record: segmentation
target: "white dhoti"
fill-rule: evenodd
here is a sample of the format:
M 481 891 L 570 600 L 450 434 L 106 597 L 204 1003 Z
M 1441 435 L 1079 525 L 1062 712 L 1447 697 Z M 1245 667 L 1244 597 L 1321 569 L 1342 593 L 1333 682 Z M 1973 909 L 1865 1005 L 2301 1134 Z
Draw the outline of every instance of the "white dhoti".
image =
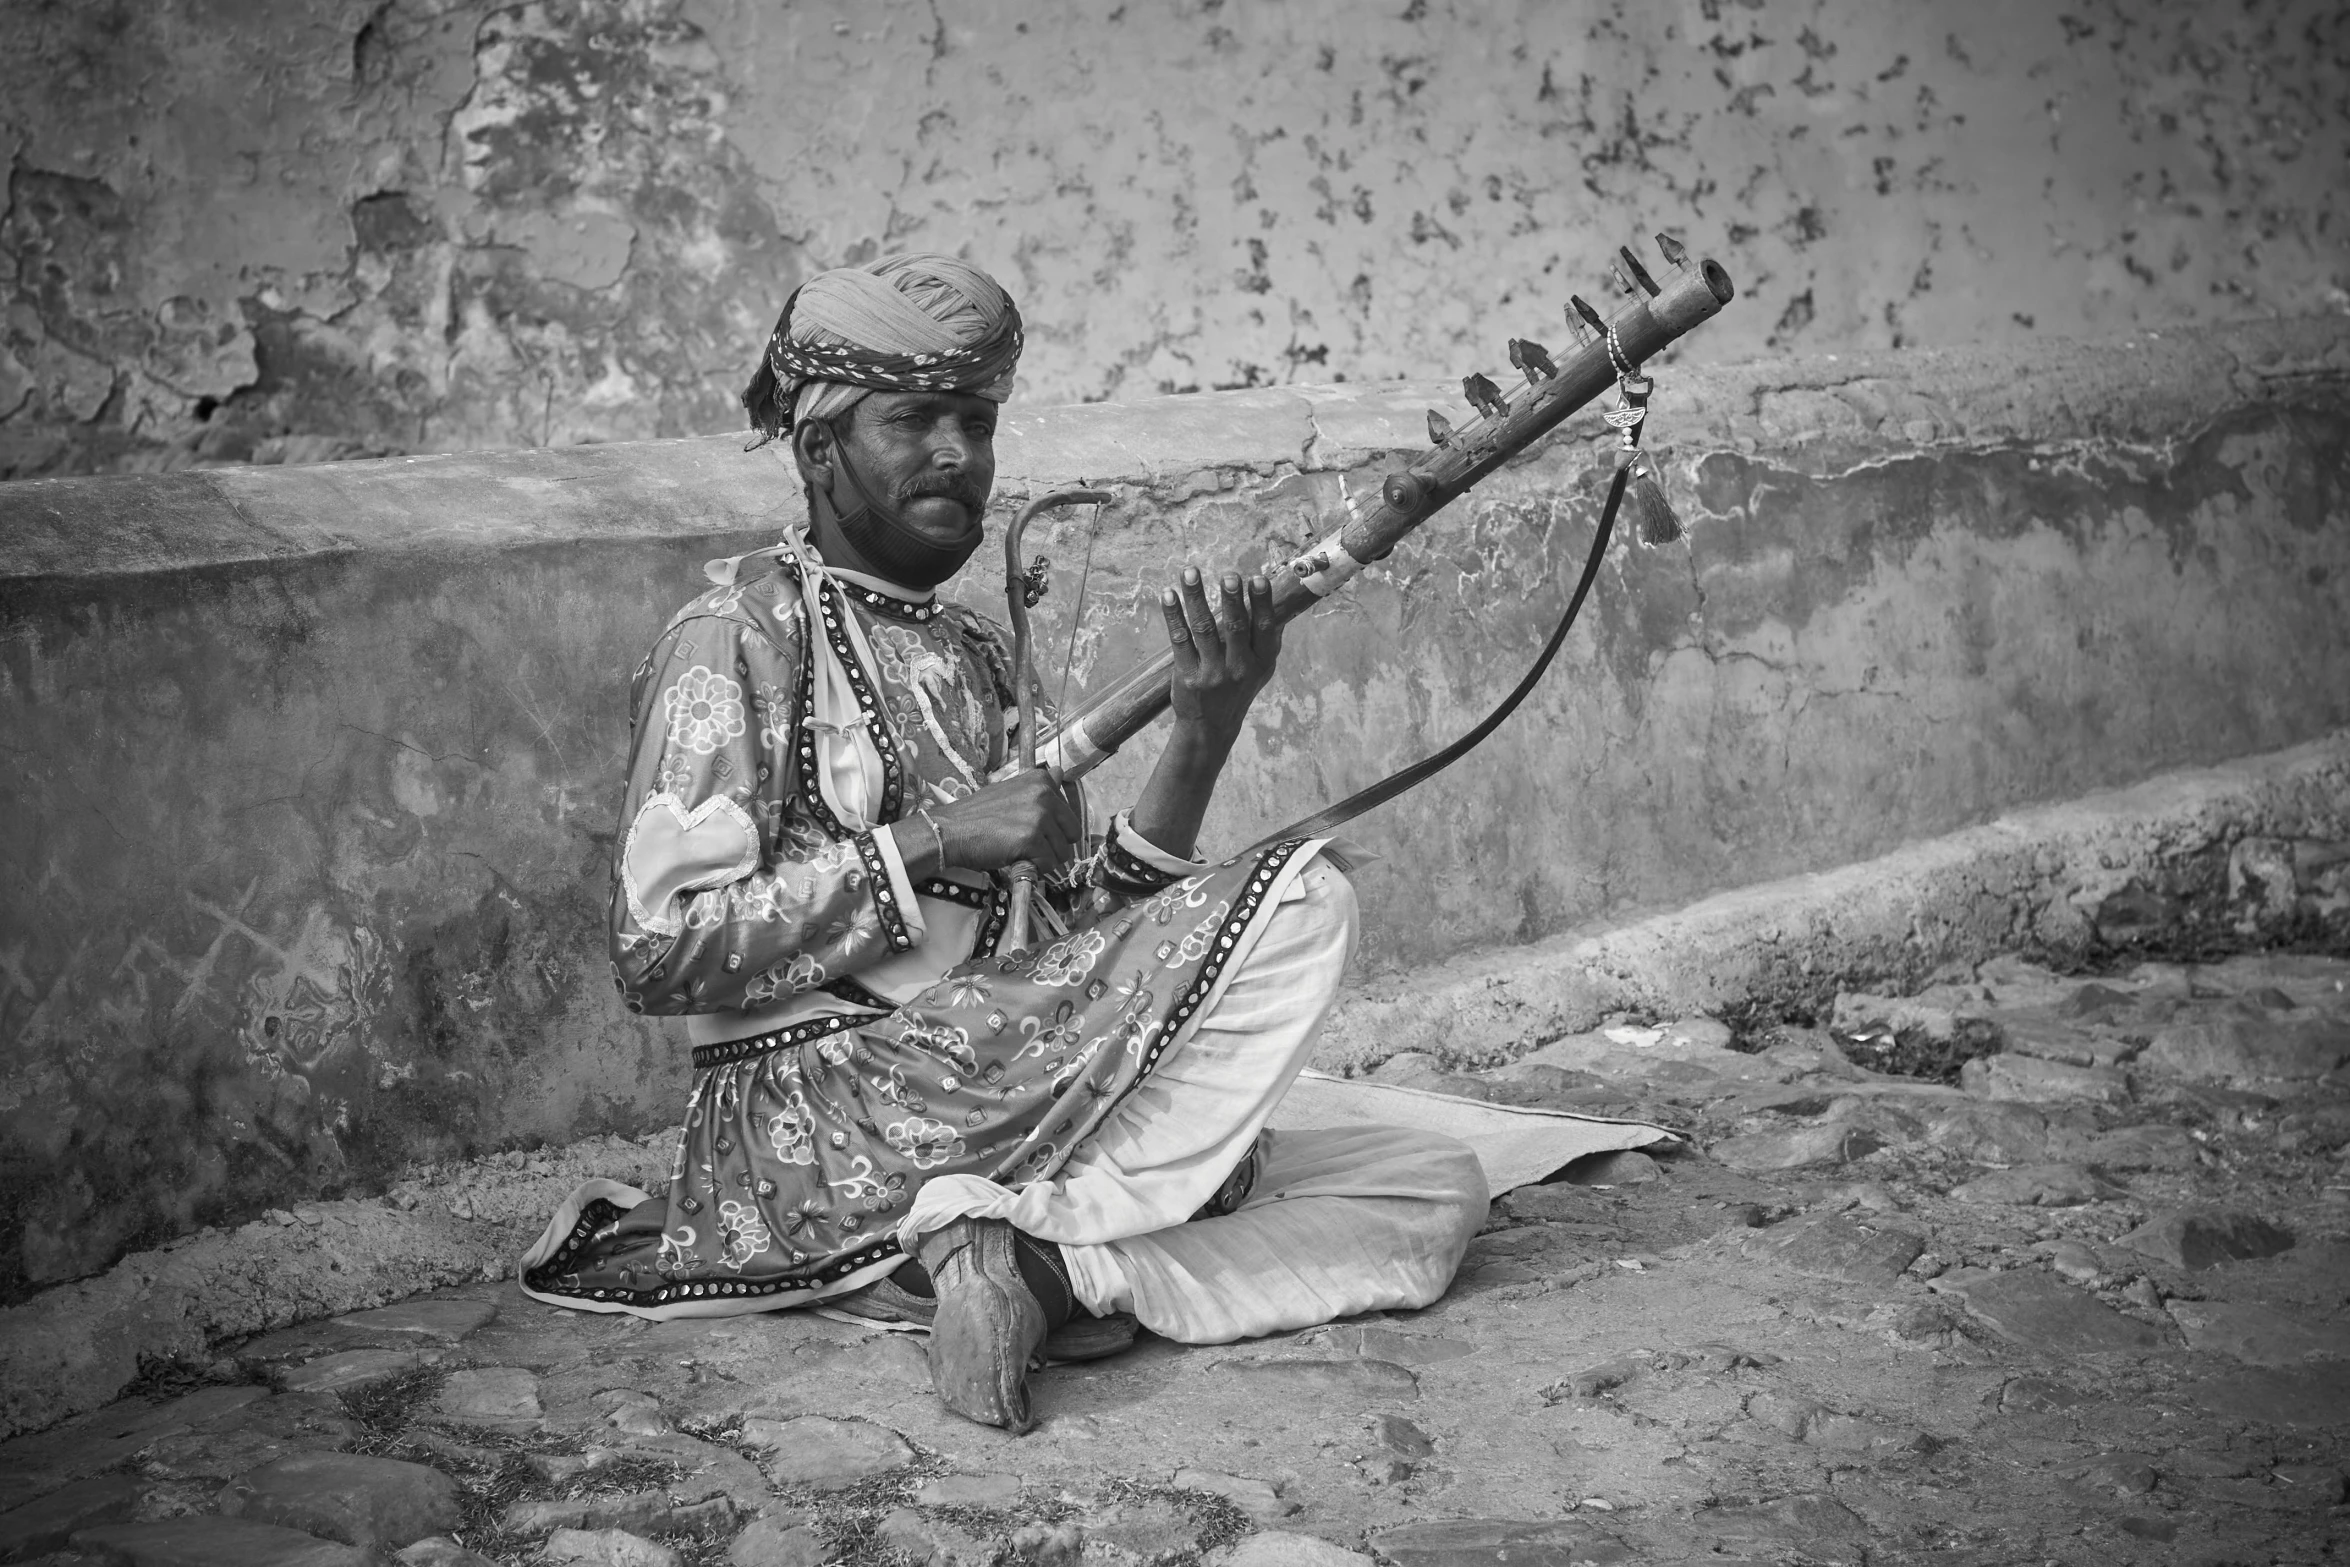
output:
M 1345 876 L 1325 861 L 1305 870 L 1189 1031 L 1056 1177 L 1013 1190 L 975 1176 L 944 1176 L 919 1190 L 900 1232 L 907 1240 L 961 1217 L 997 1218 L 1062 1248 L 1079 1302 L 1097 1314 L 1126 1309 L 1152 1332 L 1183 1342 L 1218 1342 L 1292 1329 L 1370 1310 L 1424 1306 L 1441 1295 L 1487 1212 L 1487 1185 L 1473 1151 L 1456 1139 L 1397 1127 L 1267 1132 L 1265 1122 L 1305 1063 L 1338 988 L 1357 930 L 1356 899 Z M 1228 1216 L 1188 1221 L 1254 1145 L 1259 1171 L 1245 1204 Z

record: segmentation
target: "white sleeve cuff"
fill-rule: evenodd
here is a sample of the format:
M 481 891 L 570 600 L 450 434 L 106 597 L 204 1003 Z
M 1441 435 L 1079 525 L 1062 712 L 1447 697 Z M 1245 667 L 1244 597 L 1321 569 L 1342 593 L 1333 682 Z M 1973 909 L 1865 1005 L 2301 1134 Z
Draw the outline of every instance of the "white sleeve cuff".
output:
M 1107 835 L 1134 858 L 1172 876 L 1185 877 L 1205 868 L 1208 862 L 1203 858 L 1186 858 L 1168 853 L 1143 836 L 1132 826 L 1130 810 L 1120 812 L 1112 818 Z
M 927 931 L 919 900 L 899 847 L 894 840 L 894 826 L 884 825 L 873 830 L 872 837 L 886 871 L 890 888 L 908 936 L 918 945 Z

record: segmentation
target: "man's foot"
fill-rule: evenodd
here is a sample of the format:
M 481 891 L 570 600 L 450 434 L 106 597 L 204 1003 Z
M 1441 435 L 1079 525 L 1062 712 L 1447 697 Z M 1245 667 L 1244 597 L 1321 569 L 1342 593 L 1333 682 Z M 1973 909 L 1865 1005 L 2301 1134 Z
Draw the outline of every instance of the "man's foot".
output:
M 1047 1334 L 1040 1351 L 1036 1367 L 1092 1361 L 1122 1353 L 1134 1346 L 1140 1323 L 1131 1313 L 1115 1312 L 1098 1318 L 1081 1310 Z
M 937 1295 L 927 1357 L 935 1390 L 947 1407 L 973 1420 L 1022 1434 L 1033 1426 L 1025 1380 L 1031 1359 L 1040 1349 L 1048 1331 L 1047 1311 L 1022 1275 L 1015 1231 L 1006 1221 L 965 1218 L 922 1236 L 915 1246 L 916 1259 L 928 1273 Z M 1065 1319 L 1069 1297 L 1063 1293 L 1059 1303 Z
M 916 1264 L 900 1270 L 915 1276 L 919 1286 L 902 1284 L 896 1275 L 821 1304 L 841 1316 L 928 1333 L 938 1307 L 927 1278 Z M 1064 1323 L 1050 1329 L 1030 1366 L 1031 1371 L 1055 1365 L 1092 1361 L 1122 1353 L 1133 1346 L 1139 1332 L 1139 1321 L 1129 1312 L 1114 1312 L 1098 1317 L 1079 1309 Z M 1015 1244 L 1030 1245 L 1025 1239 Z
M 1208 1200 L 1190 1216 L 1193 1221 L 1227 1216 L 1239 1210 L 1251 1195 L 1260 1169 L 1260 1155 L 1265 1139 L 1260 1135 Z
M 908 1327 L 927 1332 L 936 1313 L 936 1300 L 933 1294 L 916 1292 L 905 1287 L 893 1276 L 846 1294 L 831 1297 L 819 1303 L 821 1309 L 840 1315 L 895 1327 Z

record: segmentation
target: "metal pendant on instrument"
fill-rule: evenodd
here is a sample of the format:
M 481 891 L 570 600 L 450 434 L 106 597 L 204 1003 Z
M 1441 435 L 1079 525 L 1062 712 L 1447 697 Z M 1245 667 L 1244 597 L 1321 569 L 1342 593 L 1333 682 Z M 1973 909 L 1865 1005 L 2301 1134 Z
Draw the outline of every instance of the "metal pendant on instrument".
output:
M 1639 542 L 1653 547 L 1681 538 L 1683 529 L 1664 492 L 1654 457 L 1639 448 L 1654 383 L 1649 376 L 1628 372 L 1619 379 L 1622 404 L 1602 417 L 1619 433 L 1618 462 L 1625 470 L 1625 502 L 1630 506 Z

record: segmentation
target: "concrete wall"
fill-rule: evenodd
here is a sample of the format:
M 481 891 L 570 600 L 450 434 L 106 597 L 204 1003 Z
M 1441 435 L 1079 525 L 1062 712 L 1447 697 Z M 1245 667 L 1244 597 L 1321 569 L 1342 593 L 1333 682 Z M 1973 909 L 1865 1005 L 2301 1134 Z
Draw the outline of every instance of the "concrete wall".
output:
M 24 483 L 0 487 L 0 706 L 9 808 L 0 818 L 0 1164 L 6 1290 L 88 1272 L 132 1244 L 313 1194 L 368 1189 L 406 1160 L 668 1124 L 687 1081 L 681 1044 L 617 1007 L 599 933 L 620 783 L 626 676 L 708 558 L 770 539 L 796 505 L 780 457 L 721 439 Z M 2350 722 L 2350 324 L 2324 318 L 2094 344 L 1781 360 L 1663 377 L 1656 437 L 1690 534 L 1664 549 L 1620 543 L 1560 664 L 1529 707 L 1472 759 L 1354 829 L 1387 858 L 1364 871 L 1365 975 L 1391 990 L 1409 968 L 1855 859 L 2027 803 L 2294 743 Z M 1209 821 L 1208 843 L 1241 843 L 1451 738 L 1516 679 L 1558 612 L 1594 513 L 1590 410 L 1298 627 Z M 1181 556 L 1216 564 L 1282 555 L 1323 533 L 1342 497 L 1424 442 L 1421 412 L 1445 387 L 1308 387 L 1013 411 L 1001 446 L 1004 498 L 1085 475 L 1121 497 L 1101 522 L 1064 512 L 1035 534 L 1059 569 L 1039 616 L 1046 668 L 1062 659 L 1090 549 L 1072 690 L 1124 669 L 1156 638 L 1151 593 Z M 1105 804 L 1130 797 L 1148 750 L 1098 774 Z M 1332 1039 L 1330 1059 L 1364 1059 L 1414 1042 Z
M 1517 0 L 531 0 L 0 0 L 0 476 L 661 437 L 736 428 L 735 396 L 785 292 L 809 270 L 910 246 L 962 250 L 1007 278 L 1032 318 L 1028 391 L 1041 404 L 1231 385 L 1450 376 L 1497 365 L 1505 336 L 1554 333 L 1566 292 L 1597 290 L 1614 246 L 1671 228 L 1732 266 L 1750 305 L 1719 326 L 1707 358 L 1989 342 L 2350 307 L 2342 174 L 2350 151 L 2350 15 L 2334 0 L 2082 0 L 2060 8 L 2023 0 Z

